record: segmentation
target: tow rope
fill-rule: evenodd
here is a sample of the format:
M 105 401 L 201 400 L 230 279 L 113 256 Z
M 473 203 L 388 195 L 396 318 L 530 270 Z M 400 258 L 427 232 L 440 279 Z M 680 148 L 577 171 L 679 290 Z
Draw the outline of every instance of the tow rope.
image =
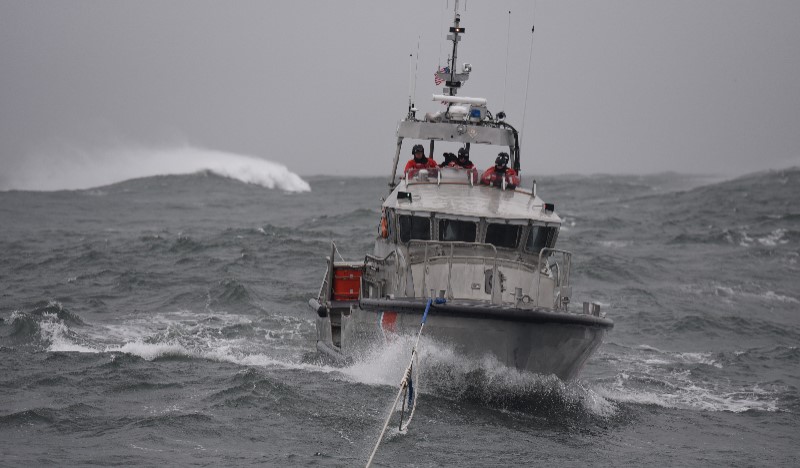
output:
M 396 397 L 388 413 L 387 417 L 374 448 L 366 464 L 366 468 L 369 468 L 381 442 L 394 412 L 402 395 L 403 403 L 400 418 L 399 431 L 402 432 L 406 430 L 411 421 L 416 405 L 417 398 L 413 380 L 413 369 L 415 360 L 417 360 L 417 348 L 429 311 L 434 299 L 429 299 L 425 309 L 415 343 L 412 349 L 410 362 L 405 371 Z M 409 415 L 404 425 L 403 423 L 403 417 L 406 410 L 406 400 L 408 403 Z M 435 301 L 438 305 L 447 302 L 443 298 L 436 298 Z

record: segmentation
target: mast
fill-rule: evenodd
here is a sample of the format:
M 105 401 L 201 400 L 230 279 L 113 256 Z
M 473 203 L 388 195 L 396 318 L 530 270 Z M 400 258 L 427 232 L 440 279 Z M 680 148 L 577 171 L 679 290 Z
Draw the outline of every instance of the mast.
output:
M 460 16 L 458 12 L 459 6 L 459 0 L 454 0 L 454 17 L 453 26 L 449 28 L 450 35 L 448 35 L 448 39 L 452 41 L 453 45 L 450 67 L 450 79 L 447 85 L 449 89 L 449 95 L 453 96 L 457 94 L 457 90 L 461 83 L 456 78 L 457 50 L 460 39 L 459 35 L 465 31 L 464 29 L 460 27 Z
M 448 59 L 449 73 L 436 72 L 441 80 L 445 81 L 445 86 L 443 89 L 443 94 L 451 96 L 455 96 L 462 85 L 469 77 L 470 67 L 466 64 L 460 74 L 456 71 L 458 51 L 458 44 L 461 39 L 461 35 L 465 33 L 465 28 L 460 25 L 459 0 L 454 0 L 454 17 L 452 26 L 449 29 L 449 33 L 446 40 L 452 41 L 452 52 Z

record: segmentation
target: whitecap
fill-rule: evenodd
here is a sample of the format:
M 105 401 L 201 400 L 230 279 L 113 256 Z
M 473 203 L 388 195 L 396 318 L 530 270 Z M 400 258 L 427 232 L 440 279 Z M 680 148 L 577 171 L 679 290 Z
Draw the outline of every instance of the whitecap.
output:
M 0 190 L 27 190 L 44 191 L 88 189 L 112 184 L 132 179 L 162 175 L 182 175 L 203 172 L 209 172 L 225 177 L 269 188 L 276 188 L 289 192 L 301 192 L 310 191 L 310 184 L 281 164 L 258 157 L 187 146 L 168 148 L 126 148 L 103 151 L 93 151 L 65 150 L 59 153 L 42 153 L 31 155 L 8 168 L 7 177 L 3 178 Z
M 762 295 L 767 299 L 772 301 L 776 301 L 788 303 L 800 304 L 800 300 L 796 299 L 796 298 L 784 295 L 778 294 L 772 291 L 768 291 Z
M 119 352 L 137 356 L 149 361 L 162 357 L 168 356 L 191 357 L 193 353 L 180 344 L 174 343 L 147 343 L 140 341 L 126 343 L 120 346 L 110 346 L 105 349 L 105 352 Z
M 42 340 L 48 343 L 47 350 L 51 352 L 69 352 L 92 353 L 99 353 L 100 351 L 92 347 L 77 343 L 73 336 L 74 335 L 66 324 L 54 313 L 43 313 L 42 320 L 38 322 L 39 334 Z
M 610 248 L 622 248 L 627 247 L 633 244 L 633 241 L 619 240 L 610 240 L 606 241 L 599 241 L 598 244 L 603 247 Z
M 675 352 L 661 351 L 645 345 L 639 347 L 639 352 L 633 349 L 620 355 L 616 355 L 619 372 L 611 383 L 597 384 L 594 388 L 595 392 L 614 402 L 653 405 L 669 408 L 704 411 L 719 411 L 742 412 L 750 410 L 767 411 L 777 411 L 777 393 L 757 386 L 745 386 L 727 385 L 720 382 L 706 381 L 698 381 L 694 371 L 689 367 L 680 367 L 686 364 L 700 364 L 723 368 L 708 352 Z
M 784 229 L 777 229 L 772 231 L 769 235 L 759 238 L 758 237 L 758 242 L 765 246 L 769 246 L 771 247 L 776 246 L 779 244 L 784 244 L 788 243 L 788 240 L 784 239 L 784 236 L 787 231 Z

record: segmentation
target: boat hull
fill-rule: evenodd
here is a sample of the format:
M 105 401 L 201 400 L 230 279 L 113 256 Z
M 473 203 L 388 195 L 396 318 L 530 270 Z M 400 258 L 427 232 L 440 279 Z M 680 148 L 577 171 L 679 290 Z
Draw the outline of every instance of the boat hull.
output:
M 609 319 L 582 314 L 561 313 L 544 310 L 525 310 L 504 306 L 495 306 L 479 301 L 452 301 L 447 303 L 432 305 L 424 329 L 425 336 L 452 347 L 459 354 L 476 359 L 490 355 L 506 366 L 528 372 L 546 375 L 553 374 L 564 380 L 574 379 L 590 356 L 600 345 L 606 332 L 614 325 Z M 427 301 L 419 299 L 362 299 L 359 304 L 341 316 L 341 339 L 339 347 L 325 340 L 325 316 L 318 320 L 318 349 L 330 355 L 348 358 L 385 341 L 390 334 L 413 334 L 418 331 Z

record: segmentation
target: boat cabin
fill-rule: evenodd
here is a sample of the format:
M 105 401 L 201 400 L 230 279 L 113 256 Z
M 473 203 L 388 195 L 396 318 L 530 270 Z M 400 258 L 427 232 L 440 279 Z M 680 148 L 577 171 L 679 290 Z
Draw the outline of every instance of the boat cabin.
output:
M 362 297 L 426 297 L 443 296 L 449 299 L 475 300 L 524 308 L 543 307 L 554 310 L 566 305 L 564 301 L 568 294 L 568 273 L 569 255 L 555 248 L 561 221 L 551 205 L 545 203 L 531 191 L 516 188 L 507 190 L 475 184 L 467 169 L 441 168 L 404 178 L 382 204 L 382 217 L 373 255 L 366 259 Z M 560 262 L 549 263 L 554 252 L 567 257 Z

